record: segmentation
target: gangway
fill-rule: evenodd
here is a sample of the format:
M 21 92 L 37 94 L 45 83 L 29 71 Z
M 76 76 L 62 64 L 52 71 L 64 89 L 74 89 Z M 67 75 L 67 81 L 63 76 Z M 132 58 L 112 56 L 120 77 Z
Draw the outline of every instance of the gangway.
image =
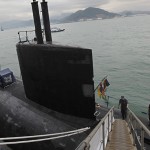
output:
M 109 139 L 110 139 L 107 144 L 106 149 L 107 150 L 137 150 L 136 146 L 133 143 L 133 139 L 128 126 L 125 120 L 117 119 L 116 119 L 113 124 L 112 126 L 112 130 L 109 135 Z
M 145 134 L 150 140 L 150 132 L 147 128 L 138 118 L 128 107 L 127 110 L 127 120 L 117 119 L 114 118 L 115 114 L 114 116 L 115 111 L 113 106 L 102 120 L 101 120 L 95 128 L 89 135 L 86 139 L 82 141 L 78 147 L 77 146 L 76 150 L 138 150 L 148 150 L 144 145 L 144 140 Z

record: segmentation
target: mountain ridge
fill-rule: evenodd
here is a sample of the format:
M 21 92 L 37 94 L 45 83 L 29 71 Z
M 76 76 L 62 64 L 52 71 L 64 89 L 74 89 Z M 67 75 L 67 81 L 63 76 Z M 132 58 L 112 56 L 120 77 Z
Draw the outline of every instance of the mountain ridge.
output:
M 115 13 L 109 12 L 105 10 L 99 8 L 89 7 L 83 10 L 79 10 L 71 14 L 62 14 L 58 17 L 51 17 L 50 20 L 52 26 L 52 24 L 65 23 L 81 21 L 93 20 L 104 19 L 109 19 L 117 17 L 126 17 L 136 15 L 141 15 L 139 14 L 146 15 L 150 15 L 150 11 L 124 11 L 119 13 Z M 26 20 L 22 21 L 18 20 L 14 20 L 0 23 L 0 27 L 1 26 L 5 29 L 3 30 L 7 29 L 23 27 L 34 26 L 34 22 L 33 19 L 29 19 L 31 20 Z
M 82 21 L 90 19 L 94 20 L 97 19 L 108 19 L 116 17 L 120 17 L 122 15 L 115 13 L 111 13 L 102 9 L 98 8 L 90 7 L 87 8 L 83 10 L 80 10 L 74 13 L 69 16 L 66 17 L 61 20 L 61 22 L 73 22 Z

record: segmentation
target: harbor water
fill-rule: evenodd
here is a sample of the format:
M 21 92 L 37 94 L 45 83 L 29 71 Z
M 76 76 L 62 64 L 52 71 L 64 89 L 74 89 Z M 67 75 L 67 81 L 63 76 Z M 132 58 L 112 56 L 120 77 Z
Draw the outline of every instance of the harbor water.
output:
M 147 118 L 147 110 L 150 103 L 150 27 L 150 15 L 146 15 L 144 16 L 140 16 L 126 17 L 110 19 L 100 20 L 81 22 L 62 24 L 52 25 L 60 28 L 64 28 L 65 31 L 57 33 L 52 33 L 52 38 L 54 42 L 58 44 L 74 46 L 87 48 L 92 49 L 93 54 L 94 76 L 93 81 L 94 79 L 95 88 L 106 75 L 110 85 L 107 89 L 106 94 L 110 96 L 109 101 L 109 106 L 113 106 L 117 107 L 121 95 L 125 96 L 129 103 L 129 106 L 136 114 Z M 19 40 L 18 31 L 34 30 L 34 27 L 23 28 L 11 29 L 0 32 L 0 69 L 10 68 L 14 73 L 17 77 L 20 77 L 20 72 L 16 50 L 16 44 Z M 101 104 L 106 105 L 105 101 L 99 98 L 96 90 L 95 94 L 96 102 Z

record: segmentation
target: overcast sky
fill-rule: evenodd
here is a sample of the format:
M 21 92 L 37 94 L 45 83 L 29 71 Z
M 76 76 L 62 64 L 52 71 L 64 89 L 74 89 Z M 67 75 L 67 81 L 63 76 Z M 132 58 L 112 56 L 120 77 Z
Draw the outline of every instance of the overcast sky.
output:
M 63 13 L 71 13 L 82 9 L 82 10 L 88 7 L 95 7 L 99 8 L 112 12 L 118 12 L 128 10 L 145 10 L 150 11 L 150 0 L 45 0 L 48 2 L 49 8 L 50 14 L 49 12 L 50 17 L 55 16 L 61 15 Z M 31 2 L 34 0 L 0 0 L 0 22 L 2 22 L 12 20 L 29 20 L 33 18 L 32 13 Z M 39 8 L 40 6 L 40 2 L 43 0 L 39 0 Z

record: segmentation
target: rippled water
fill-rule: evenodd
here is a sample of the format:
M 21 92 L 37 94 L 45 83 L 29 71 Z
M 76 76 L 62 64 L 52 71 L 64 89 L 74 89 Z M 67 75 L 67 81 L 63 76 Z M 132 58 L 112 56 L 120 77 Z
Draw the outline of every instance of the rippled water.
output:
M 104 76 L 108 75 L 108 79 L 110 83 L 107 92 L 108 95 L 113 97 L 117 99 L 109 98 L 109 105 L 112 106 L 113 105 L 118 106 L 118 101 L 121 95 L 123 95 L 127 98 L 129 102 L 129 106 L 136 114 L 141 115 L 148 117 L 141 112 L 147 112 L 147 108 L 150 101 L 150 16 L 137 16 L 133 17 L 119 18 L 114 19 L 100 20 L 94 21 L 82 22 L 63 24 L 55 25 L 61 28 L 65 28 L 65 31 L 60 33 L 53 33 L 52 35 L 53 41 L 61 44 L 75 46 L 83 47 L 92 49 L 93 53 L 94 75 L 95 88 Z M 14 75 L 20 76 L 18 61 L 16 51 L 16 46 L 15 46 L 18 41 L 18 37 L 17 32 L 20 30 L 29 30 L 26 28 L 22 29 L 6 30 L 0 33 L 0 60 L 1 68 L 9 67 L 16 74 Z M 104 101 L 98 98 L 97 93 L 95 94 L 96 101 L 100 103 L 104 103 Z M 33 30 L 33 27 L 29 28 Z

